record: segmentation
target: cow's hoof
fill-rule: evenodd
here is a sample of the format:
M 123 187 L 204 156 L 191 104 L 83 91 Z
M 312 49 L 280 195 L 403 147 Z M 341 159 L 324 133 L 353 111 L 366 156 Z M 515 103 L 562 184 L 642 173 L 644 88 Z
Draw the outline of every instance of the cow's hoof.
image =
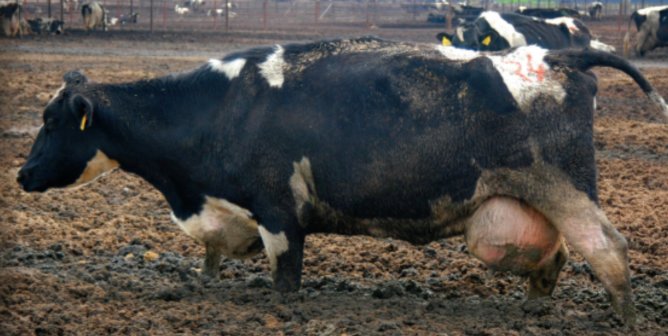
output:
M 300 283 L 297 281 L 285 279 L 275 279 L 273 288 L 277 291 L 283 293 L 289 293 L 298 291 L 300 288 Z
M 619 302 L 613 299 L 613 307 L 616 312 L 621 318 L 624 323 L 624 325 L 632 329 L 636 324 L 637 318 L 634 305 L 632 300 L 623 300 L 623 302 Z

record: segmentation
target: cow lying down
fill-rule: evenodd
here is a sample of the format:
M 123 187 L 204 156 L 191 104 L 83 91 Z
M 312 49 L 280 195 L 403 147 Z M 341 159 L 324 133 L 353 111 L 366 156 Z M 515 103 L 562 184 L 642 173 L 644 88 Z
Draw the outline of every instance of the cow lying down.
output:
M 206 245 L 205 272 L 217 277 L 220 256 L 243 257 L 257 253 L 265 246 L 277 291 L 293 291 L 299 289 L 305 235 L 316 231 L 398 238 L 417 244 L 463 234 L 472 253 L 494 269 L 529 276 L 529 297 L 550 295 L 568 255 L 565 241 L 585 257 L 611 297 L 613 305 L 628 324 L 634 321 L 626 242 L 598 206 L 592 125 L 596 79 L 588 69 L 598 66 L 613 67 L 631 76 L 640 87 L 667 114 L 665 102 L 640 73 L 624 59 L 594 49 L 549 51 L 532 46 L 487 54 L 435 45 L 392 42 L 371 37 L 249 49 L 210 61 L 193 71 L 125 84 L 92 83 L 79 72 L 66 73 L 63 86 L 45 108 L 43 125 L 17 180 L 27 192 L 81 185 L 117 167 L 143 177 L 162 192 L 173 210 L 173 220 L 191 236 Z

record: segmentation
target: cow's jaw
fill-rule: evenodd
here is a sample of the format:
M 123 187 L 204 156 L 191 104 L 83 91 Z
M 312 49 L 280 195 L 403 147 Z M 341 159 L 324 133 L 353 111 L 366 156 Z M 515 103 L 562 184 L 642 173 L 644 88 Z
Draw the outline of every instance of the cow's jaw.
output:
M 80 187 L 89 183 L 119 167 L 119 163 L 115 160 L 111 159 L 105 154 L 101 151 L 97 150 L 96 154 L 89 160 L 80 176 L 79 176 L 75 182 L 67 186 L 67 188 Z

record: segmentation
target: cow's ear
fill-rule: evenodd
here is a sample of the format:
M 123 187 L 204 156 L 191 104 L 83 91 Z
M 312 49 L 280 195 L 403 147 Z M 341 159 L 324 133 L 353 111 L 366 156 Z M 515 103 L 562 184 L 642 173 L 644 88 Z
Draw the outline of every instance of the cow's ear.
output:
M 74 114 L 76 119 L 79 120 L 79 127 L 81 131 L 83 131 L 92 125 L 94 110 L 94 106 L 91 100 L 87 98 L 80 94 L 77 94 L 72 97 L 70 102 L 71 108 Z
M 450 36 L 446 33 L 438 33 L 437 35 L 437 39 L 442 42 L 440 43 L 445 46 L 452 46 L 452 41 L 451 36 Z
M 481 40 L 481 44 L 485 46 L 489 46 L 491 44 L 492 40 L 492 35 L 487 35 L 486 37 Z
M 71 71 L 66 73 L 63 77 L 63 79 L 66 84 L 66 86 L 68 86 L 75 85 L 73 86 L 84 84 L 88 82 L 88 80 L 84 74 L 80 72 L 75 70 L 76 71 Z

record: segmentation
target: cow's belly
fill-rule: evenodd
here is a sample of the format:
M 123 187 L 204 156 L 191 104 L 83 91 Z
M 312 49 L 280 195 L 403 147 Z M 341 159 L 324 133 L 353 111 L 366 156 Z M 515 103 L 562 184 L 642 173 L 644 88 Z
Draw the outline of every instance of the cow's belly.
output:
M 486 200 L 467 221 L 465 234 L 468 247 L 470 252 L 494 270 L 503 271 L 509 271 L 521 274 L 538 268 L 548 261 L 557 251 L 561 243 L 561 235 L 549 222 L 543 215 L 533 208 L 513 198 L 496 196 Z
M 223 255 L 232 258 L 244 258 L 249 257 L 259 252 L 256 242 L 260 239 L 257 222 L 251 218 L 251 212 L 225 200 L 207 197 L 201 212 L 183 220 L 176 217 L 172 214 L 172 219 L 183 231 L 196 240 L 221 251 Z

